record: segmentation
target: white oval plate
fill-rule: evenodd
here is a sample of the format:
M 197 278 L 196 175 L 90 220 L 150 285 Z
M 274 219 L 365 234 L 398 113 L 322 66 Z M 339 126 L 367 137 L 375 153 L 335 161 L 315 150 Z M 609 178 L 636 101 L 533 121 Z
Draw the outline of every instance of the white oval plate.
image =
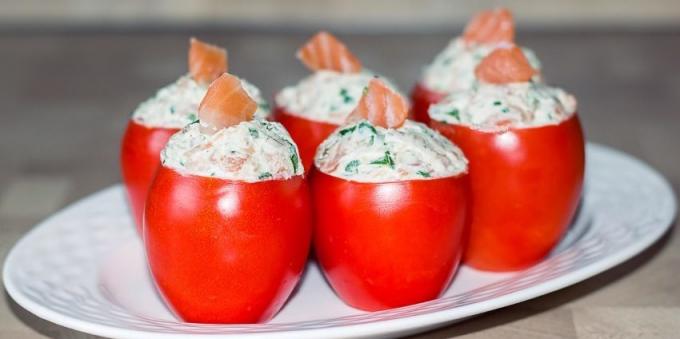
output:
M 38 225 L 18 242 L 7 257 L 4 268 L 4 283 L 8 292 L 17 303 L 42 318 L 67 327 L 97 335 L 126 338 L 133 337 L 156 338 L 183 337 L 189 334 L 229 337 L 234 335 L 271 338 L 364 337 L 406 335 L 436 327 L 552 292 L 585 279 L 625 261 L 649 246 L 668 229 L 675 214 L 676 202 L 672 190 L 663 177 L 642 162 L 617 151 L 591 144 L 588 148 L 585 192 L 577 217 L 565 238 L 546 260 L 524 271 L 500 274 L 488 273 L 462 267 L 448 291 L 437 300 L 386 311 L 367 313 L 347 307 L 334 295 L 314 263 L 310 263 L 298 289 L 280 313 L 270 323 L 253 325 L 205 325 L 185 323 L 174 318 L 157 295 L 147 271 L 142 246 L 136 235 L 127 211 L 121 186 L 114 186 L 86 198 L 61 211 Z

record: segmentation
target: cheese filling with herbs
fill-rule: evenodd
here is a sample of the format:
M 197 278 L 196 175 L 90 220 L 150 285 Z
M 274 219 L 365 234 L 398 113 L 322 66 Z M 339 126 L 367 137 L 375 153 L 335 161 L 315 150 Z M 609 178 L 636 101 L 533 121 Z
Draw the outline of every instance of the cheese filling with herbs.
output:
M 529 127 L 556 124 L 568 118 L 576 111 L 577 102 L 574 97 L 561 89 L 548 86 L 540 83 L 529 82 L 527 83 L 514 83 L 502 85 L 479 83 L 468 90 L 453 92 L 441 102 L 430 107 L 429 114 L 433 120 L 454 124 L 466 125 L 481 130 L 493 130 L 506 129 L 510 127 Z
M 427 89 L 443 93 L 448 93 L 454 91 L 467 89 L 473 86 L 476 80 L 474 72 L 476 67 L 484 57 L 500 46 L 499 44 L 474 44 L 466 43 L 462 38 L 456 38 L 451 41 L 446 48 L 437 55 L 431 64 L 427 66 L 424 70 L 421 82 Z M 533 52 L 525 48 L 521 48 L 533 68 L 540 71 L 541 66 L 539 61 Z M 534 81 L 541 81 L 540 75 L 535 75 Z
M 160 89 L 156 94 L 139 105 L 132 115 L 133 121 L 148 127 L 177 128 L 181 128 L 198 119 L 198 108 L 207 91 L 207 86 L 198 83 L 190 75 L 184 75 L 175 82 Z M 258 103 L 258 108 L 255 114 L 255 119 L 266 119 L 270 114 L 270 109 L 267 101 L 263 98 L 259 89 L 253 85 L 242 79 L 242 83 L 244 90 Z
M 348 116 L 356 106 L 370 80 L 377 76 L 366 70 L 359 73 L 342 73 L 331 71 L 323 70 L 315 72 L 295 85 L 284 88 L 276 97 L 277 106 L 285 109 L 289 114 L 316 121 L 339 125 L 343 124 Z M 396 88 L 388 82 L 388 85 L 394 89 Z
M 422 180 L 454 176 L 467 171 L 467 161 L 461 150 L 440 134 L 420 123 L 407 120 L 401 128 L 390 129 L 374 126 L 365 119 L 355 123 L 340 127 L 319 146 L 315 158 L 315 165 L 320 171 L 333 176 L 353 181 L 364 182 L 384 182 L 408 180 Z
M 253 182 L 286 179 L 303 174 L 304 169 L 300 161 L 297 147 L 286 130 L 281 124 L 264 120 L 244 121 L 237 125 L 222 129 L 211 135 L 205 134 L 200 131 L 200 123 L 193 123 L 187 126 L 181 131 L 173 135 L 161 153 L 161 161 L 163 165 L 184 174 L 212 177 L 238 181 Z

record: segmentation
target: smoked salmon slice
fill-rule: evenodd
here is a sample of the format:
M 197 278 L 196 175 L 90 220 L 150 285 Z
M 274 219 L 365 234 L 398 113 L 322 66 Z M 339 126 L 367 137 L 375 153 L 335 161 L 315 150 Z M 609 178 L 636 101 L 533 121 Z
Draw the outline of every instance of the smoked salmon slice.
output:
M 476 77 L 483 82 L 495 84 L 502 84 L 516 82 L 527 82 L 538 72 L 532 67 L 522 51 L 519 47 L 513 45 L 509 47 L 499 48 L 493 51 L 478 64 L 475 70 Z
M 474 16 L 467 25 L 463 34 L 464 41 L 471 43 L 480 43 L 484 44 L 499 43 L 506 42 L 511 44 L 514 40 L 515 30 L 513 17 L 511 12 L 507 9 L 503 8 L 483 11 Z
M 251 120 L 257 108 L 257 104 L 247 93 L 242 87 L 240 79 L 228 73 L 224 73 L 210 84 L 206 94 L 199 106 L 198 113 L 202 131 L 211 134 L 223 128 L 239 124 L 240 122 Z
M 368 119 L 372 124 L 386 128 L 397 128 L 403 125 L 408 115 L 409 108 L 405 99 L 399 94 L 388 87 L 380 80 L 374 78 L 370 81 L 367 89 L 360 100 L 357 106 L 348 118 L 348 123 L 362 119 Z
M 353 73 L 360 72 L 362 67 L 360 62 L 357 57 L 352 54 L 346 46 L 333 35 L 325 31 L 321 31 L 315 35 L 304 45 L 298 50 L 296 56 L 310 69 L 314 71 L 321 70 L 330 70 L 345 73 Z
M 190 41 L 189 55 L 188 59 L 189 73 L 197 82 L 210 83 L 216 79 L 222 74 L 228 71 L 228 59 L 226 50 L 218 46 L 206 43 L 192 37 Z

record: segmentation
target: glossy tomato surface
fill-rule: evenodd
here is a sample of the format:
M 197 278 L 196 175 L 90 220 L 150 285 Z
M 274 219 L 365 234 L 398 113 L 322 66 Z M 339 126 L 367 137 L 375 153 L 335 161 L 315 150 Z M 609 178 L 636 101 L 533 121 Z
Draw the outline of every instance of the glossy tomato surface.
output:
M 411 93 L 413 116 L 414 120 L 428 124 L 430 121 L 428 110 L 430 106 L 439 102 L 446 96 L 444 93 L 436 92 L 428 89 L 420 83 L 417 83 L 414 87 Z
M 381 183 L 364 183 L 352 182 L 328 175 L 316 170 L 311 177 L 315 216 L 314 247 L 323 271 L 336 293 L 349 305 L 363 310 L 374 311 L 403 306 L 434 299 L 443 293 L 454 275 L 462 254 L 466 223 L 468 186 L 466 174 L 449 178 Z
M 299 280 L 307 259 L 311 238 L 311 214 L 309 192 L 306 181 L 300 176 L 285 180 L 273 180 L 251 183 L 180 174 L 171 169 L 161 166 L 149 192 L 144 219 L 144 239 L 149 265 L 157 286 L 168 306 L 184 321 L 200 323 L 253 323 L 267 321 L 278 312 Z
M 307 174 L 313 166 L 313 161 L 316 150 L 320 143 L 328 137 L 338 126 L 338 125 L 323 122 L 315 121 L 296 116 L 289 113 L 282 108 L 278 107 L 275 110 L 274 119 L 282 124 L 287 130 L 298 147 L 302 163 Z
M 122 142 L 121 157 L 121 165 L 123 181 L 126 189 L 129 204 L 135 224 L 141 236 L 142 218 L 146 196 L 160 162 L 160 153 L 171 136 L 180 129 L 162 128 L 151 128 L 137 123 L 132 120 L 129 120 Z
M 584 174 L 584 138 L 578 117 L 575 115 L 557 125 L 528 128 L 513 129 L 503 132 L 485 132 L 458 125 L 451 125 L 435 121 L 430 122 L 432 126 L 460 147 L 468 158 L 473 207 L 469 241 L 464 257 L 464 263 L 479 269 L 495 271 L 505 271 L 522 269 L 537 263 L 552 250 L 565 232 L 576 210 L 582 189 Z

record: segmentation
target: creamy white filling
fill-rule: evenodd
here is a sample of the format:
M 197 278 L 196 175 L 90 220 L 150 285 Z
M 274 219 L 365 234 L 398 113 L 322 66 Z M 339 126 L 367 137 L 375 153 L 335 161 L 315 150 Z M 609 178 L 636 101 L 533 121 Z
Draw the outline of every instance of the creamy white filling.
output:
M 452 124 L 460 124 L 483 130 L 500 130 L 512 127 L 532 127 L 545 125 L 556 124 L 568 118 L 576 111 L 577 101 L 573 96 L 558 88 L 551 87 L 540 83 L 528 82 L 498 85 L 478 83 L 470 89 L 453 92 L 438 104 L 430 106 L 429 114 L 432 119 Z
M 179 132 L 173 135 L 161 153 L 161 160 L 163 165 L 184 174 L 212 177 L 238 181 L 253 182 L 268 180 L 280 180 L 303 174 L 304 169 L 300 161 L 297 147 L 286 130 L 281 124 L 264 120 L 253 120 L 243 122 L 237 125 L 225 128 L 212 135 L 205 134 L 200 131 L 199 123 L 193 123 L 186 126 Z
M 492 51 L 497 48 L 501 44 L 472 44 L 466 43 L 462 38 L 455 38 L 448 44 L 446 48 L 437 55 L 431 64 L 424 69 L 421 82 L 427 89 L 443 93 L 468 89 L 475 83 L 476 79 L 474 71 L 479 62 Z M 521 49 L 534 69 L 540 70 L 541 65 L 534 52 L 526 48 Z M 541 81 L 540 74 L 534 77 L 535 81 Z
M 461 150 L 440 134 L 420 123 L 408 120 L 402 127 L 395 129 L 387 129 L 375 126 L 365 120 L 340 127 L 319 146 L 315 158 L 315 166 L 322 172 L 336 177 L 359 182 L 384 182 L 410 180 L 422 180 L 454 176 L 467 171 L 467 161 Z
M 357 105 L 367 85 L 377 75 L 365 70 L 359 73 L 342 73 L 323 70 L 315 72 L 295 85 L 286 87 L 278 93 L 275 100 L 277 106 L 283 108 L 290 114 L 311 120 L 340 125 L 344 123 L 347 117 Z M 381 77 L 391 88 L 396 89 L 387 79 Z
M 190 75 L 183 75 L 177 81 L 162 88 L 152 97 L 141 103 L 132 115 L 132 119 L 138 123 L 150 127 L 175 128 L 181 128 L 190 123 L 195 122 L 198 118 L 198 108 L 207 91 L 207 86 L 198 83 Z M 266 119 L 270 114 L 270 109 L 267 101 L 263 98 L 259 89 L 245 80 L 241 79 L 244 90 L 258 103 L 258 108 L 255 114 L 255 119 Z

